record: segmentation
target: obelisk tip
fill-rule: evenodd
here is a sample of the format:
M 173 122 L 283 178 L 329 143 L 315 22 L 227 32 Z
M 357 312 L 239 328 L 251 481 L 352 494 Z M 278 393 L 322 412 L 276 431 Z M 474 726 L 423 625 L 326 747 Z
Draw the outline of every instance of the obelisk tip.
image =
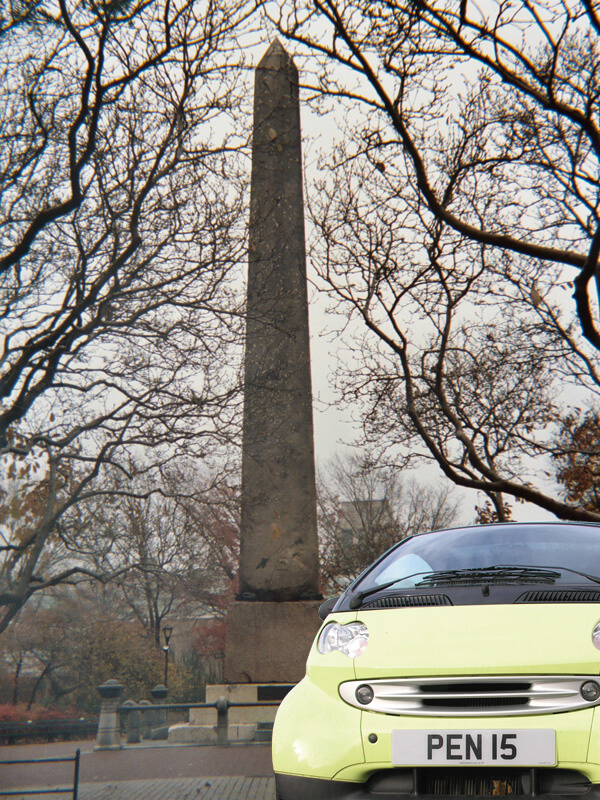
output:
M 293 62 L 292 58 L 283 46 L 277 37 L 271 43 L 257 66 L 257 69 L 264 69 L 277 70 L 282 68 Z

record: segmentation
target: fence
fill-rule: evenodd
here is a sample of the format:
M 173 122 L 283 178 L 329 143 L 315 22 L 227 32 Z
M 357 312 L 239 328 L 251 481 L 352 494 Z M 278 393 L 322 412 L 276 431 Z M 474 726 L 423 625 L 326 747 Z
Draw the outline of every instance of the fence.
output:
M 22 740 L 50 742 L 57 740 L 83 739 L 94 736 L 98 726 L 98 719 L 67 719 L 12 722 L 4 721 L 0 722 L 0 744 L 13 744 Z
M 72 788 L 57 788 L 33 790 L 22 790 L 0 791 L 0 796 L 17 796 L 32 795 L 55 794 L 59 793 L 66 794 L 71 794 L 73 800 L 78 800 L 79 771 L 80 767 L 80 750 L 78 748 L 74 757 L 46 758 L 32 759 L 6 760 L 0 761 L 0 766 L 30 764 L 49 763 L 70 762 L 74 762 L 74 769 L 73 784 Z
M 142 738 L 170 738 L 171 734 L 167 724 L 167 711 L 189 711 L 193 709 L 215 709 L 217 713 L 217 726 L 201 724 L 190 728 L 206 728 L 210 739 L 216 733 L 216 744 L 228 744 L 229 708 L 265 708 L 271 706 L 279 706 L 283 698 L 292 687 L 291 685 L 269 686 L 257 686 L 256 691 L 256 702 L 249 699 L 230 700 L 226 697 L 219 697 L 212 702 L 196 703 L 165 703 L 167 688 L 159 684 L 150 692 L 156 703 L 145 700 L 139 703 L 130 700 L 120 703 L 124 688 L 117 680 L 109 679 L 103 684 L 97 687 L 102 701 L 95 749 L 121 749 L 121 720 L 126 719 L 127 737 L 128 743 L 137 743 Z M 267 741 L 266 736 L 271 732 L 266 729 L 269 724 L 272 730 L 272 724 L 264 722 L 265 729 L 260 731 L 261 735 L 260 741 Z M 178 743 L 210 743 L 190 740 L 187 736 L 183 739 L 177 739 Z M 162 731 L 163 736 L 153 737 L 157 729 Z

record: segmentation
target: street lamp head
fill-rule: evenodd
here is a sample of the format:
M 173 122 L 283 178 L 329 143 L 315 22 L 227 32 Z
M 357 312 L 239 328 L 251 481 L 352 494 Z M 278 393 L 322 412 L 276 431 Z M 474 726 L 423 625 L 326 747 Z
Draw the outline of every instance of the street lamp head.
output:
M 163 634 L 166 646 L 168 647 L 171 636 L 173 631 L 173 627 L 170 625 L 168 625 L 163 627 Z
M 168 685 L 168 682 L 169 641 L 171 637 L 174 628 L 170 625 L 163 626 L 163 634 L 165 642 L 165 646 L 163 646 L 163 650 L 165 655 L 164 674 L 164 682 L 165 692 Z

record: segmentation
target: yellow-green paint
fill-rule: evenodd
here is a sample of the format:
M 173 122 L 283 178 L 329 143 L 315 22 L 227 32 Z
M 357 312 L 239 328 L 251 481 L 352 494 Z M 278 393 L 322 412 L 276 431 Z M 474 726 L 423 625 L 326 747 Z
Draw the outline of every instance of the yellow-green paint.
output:
M 356 617 L 368 626 L 370 643 L 355 664 L 357 679 L 419 676 L 493 674 L 600 674 L 600 652 L 593 646 L 591 636 L 594 625 L 600 620 L 600 607 L 595 604 L 513 604 L 412 608 L 364 612 Z
M 600 708 L 550 714 L 507 717 L 416 717 L 379 714 L 351 707 L 338 696 L 339 683 L 356 678 L 364 681 L 385 678 L 485 675 L 600 674 L 600 652 L 592 645 L 591 632 L 600 617 L 600 608 L 594 604 L 515 604 L 393 609 L 336 613 L 325 621 L 344 624 L 358 620 L 368 625 L 369 643 L 364 653 L 354 661 L 341 653 L 319 654 L 315 643 L 307 661 L 307 677 L 291 691 L 278 710 L 273 739 L 273 764 L 276 772 L 340 780 L 363 782 L 372 772 L 391 767 L 391 734 L 394 729 L 504 729 L 508 730 L 553 728 L 557 735 L 557 767 L 579 770 L 594 782 L 600 782 Z M 369 733 L 377 734 L 377 743 L 368 742 Z
M 305 678 L 286 696 L 277 713 L 272 746 L 274 770 L 278 772 L 324 778 L 331 778 L 337 771 L 349 765 L 365 763 L 360 728 L 361 712 L 321 689 L 310 678 Z

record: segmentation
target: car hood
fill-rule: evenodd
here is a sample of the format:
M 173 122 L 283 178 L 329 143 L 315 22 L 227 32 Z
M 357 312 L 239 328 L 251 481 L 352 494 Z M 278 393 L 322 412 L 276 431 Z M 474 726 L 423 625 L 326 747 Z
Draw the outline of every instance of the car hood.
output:
M 600 604 L 534 604 L 458 606 L 432 608 L 401 608 L 358 612 L 356 618 L 368 626 L 369 642 L 364 653 L 354 661 L 357 679 L 414 676 L 511 674 L 598 674 L 600 670 L 600 652 L 592 643 L 592 630 L 600 620 Z

